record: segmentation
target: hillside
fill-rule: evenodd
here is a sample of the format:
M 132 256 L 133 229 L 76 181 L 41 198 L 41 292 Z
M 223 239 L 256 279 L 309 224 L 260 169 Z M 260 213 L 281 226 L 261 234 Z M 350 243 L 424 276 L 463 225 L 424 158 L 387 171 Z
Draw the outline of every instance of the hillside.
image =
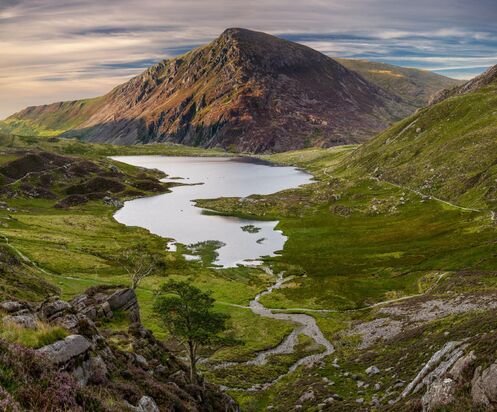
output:
M 371 141 L 356 150 L 346 165 L 367 173 L 382 180 L 406 186 L 423 193 L 461 204 L 468 207 L 481 208 L 497 206 L 497 142 L 495 138 L 497 131 L 497 67 L 493 67 L 482 75 L 452 90 L 442 93 L 446 98 L 438 97 L 431 106 L 398 123 Z
M 424 70 L 397 66 L 378 62 L 374 62 L 361 59 L 341 59 L 335 59 L 347 68 L 360 74 L 363 78 L 389 92 L 399 97 L 407 107 L 411 107 L 413 111 L 418 108 L 426 106 L 429 102 L 431 97 L 441 91 L 462 84 L 463 81 L 453 79 Z
M 212 147 L 219 146 L 240 151 L 261 152 L 282 151 L 310 146 L 330 146 L 364 141 L 390 124 L 412 112 L 412 105 L 407 105 L 397 96 L 374 85 L 330 58 L 310 48 L 262 33 L 241 29 L 228 29 L 212 43 L 176 58 L 160 62 L 126 83 L 119 86 L 103 97 L 28 108 L 6 119 L 3 129 L 20 134 L 78 136 L 88 141 L 127 144 L 156 141 L 171 141 L 195 146 Z

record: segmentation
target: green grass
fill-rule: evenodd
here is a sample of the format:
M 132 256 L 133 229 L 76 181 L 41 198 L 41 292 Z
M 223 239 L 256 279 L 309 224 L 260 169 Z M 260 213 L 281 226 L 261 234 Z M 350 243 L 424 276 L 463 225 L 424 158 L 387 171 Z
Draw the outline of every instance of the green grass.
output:
M 0 129 L 0 147 L 24 149 L 40 149 L 65 155 L 81 156 L 86 158 L 97 159 L 107 156 L 132 155 L 156 155 L 179 156 L 224 156 L 228 155 L 224 150 L 218 149 L 205 149 L 180 145 L 171 143 L 162 143 L 141 145 L 125 146 L 118 146 L 107 144 L 86 143 L 73 138 L 60 138 L 54 137 L 48 138 L 38 137 L 34 134 L 25 136 L 5 133 Z
M 324 348 L 315 344 L 313 340 L 304 335 L 299 335 L 297 344 L 293 353 L 289 354 L 271 355 L 268 359 L 266 364 L 262 365 L 247 365 L 247 364 L 210 371 L 206 373 L 206 377 L 212 382 L 234 388 L 249 388 L 257 384 L 263 384 L 271 381 L 286 373 L 291 366 L 302 357 L 322 352 Z
M 468 207 L 488 209 L 497 206 L 497 173 L 495 136 L 497 132 L 497 85 L 493 84 L 474 93 L 450 98 L 430 107 L 421 110 L 416 114 L 396 124 L 359 149 L 343 164 L 342 171 L 351 178 L 366 174 L 374 175 L 384 180 L 405 185 L 429 195 L 433 195 Z
M 0 338 L 8 342 L 21 344 L 28 347 L 35 348 L 39 348 L 53 343 L 64 338 L 69 335 L 68 331 L 58 326 L 52 326 L 39 321 L 36 329 L 25 328 L 9 322 L 0 322 Z
M 262 300 L 269 307 L 295 307 L 339 309 L 352 309 L 394 297 L 420 293 L 419 279 L 434 271 L 451 271 L 466 268 L 489 270 L 496 266 L 496 258 L 492 252 L 496 232 L 487 212 L 470 212 L 457 209 L 436 201 L 424 201 L 420 196 L 401 189 L 366 179 L 349 182 L 338 175 L 300 189 L 262 197 L 253 195 L 253 202 L 240 202 L 236 199 L 222 199 L 198 202 L 204 207 L 240 216 L 281 220 L 277 227 L 289 237 L 280 256 L 267 260 L 278 270 L 290 269 L 301 276 Z
M 492 292 L 497 286 L 494 273 L 497 262 L 495 250 L 496 226 L 490 221 L 488 211 L 466 211 L 391 185 L 360 175 L 356 167 L 344 168 L 346 160 L 357 155 L 357 146 L 327 149 L 312 149 L 263 157 L 284 164 L 291 164 L 310 171 L 317 177 L 314 183 L 268 196 L 252 196 L 253 202 L 243 202 L 232 198 L 198 201 L 200 205 L 231 215 L 253 218 L 279 220 L 278 228 L 289 238 L 280 255 L 266 260 L 276 272 L 282 271 L 295 277 L 261 301 L 267 306 L 275 308 L 333 309 L 332 313 L 312 313 L 322 331 L 337 347 L 337 355 L 350 370 L 362 373 L 367 361 L 353 362 L 363 354 L 356 350 L 357 339 L 343 335 L 351 320 L 370 319 L 377 315 L 373 308 L 351 313 L 347 311 L 386 300 L 425 292 L 433 287 L 440 273 L 447 272 L 451 275 L 435 286 L 438 294 Z M 206 244 L 193 248 L 202 258 L 199 262 L 187 261 L 182 256 L 189 246 L 180 244 L 176 252 L 166 251 L 167 239 L 156 236 L 143 229 L 121 225 L 111 218 L 115 210 L 97 200 L 67 209 L 53 208 L 57 199 L 40 200 L 19 197 L 5 200 L 15 211 L 0 210 L 0 234 L 9 238 L 9 245 L 3 244 L 6 262 L 18 251 L 36 263 L 34 267 L 18 258 L 13 270 L 4 265 L 0 285 L 0 291 L 5 295 L 41 300 L 46 294 L 54 292 L 41 279 L 59 288 L 63 298 L 67 299 L 96 284 L 130 284 L 129 280 L 116 258 L 124 250 L 140 245 L 152 253 L 160 254 L 168 264 L 161 274 L 144 279 L 137 291 L 143 323 L 161 338 L 169 338 L 152 312 L 155 289 L 167 279 L 185 280 L 204 290 L 213 290 L 217 310 L 229 314 L 229 336 L 239 340 L 239 345 L 221 349 L 212 354 L 213 361 L 245 361 L 253 358 L 257 352 L 276 346 L 294 329 L 293 324 L 254 315 L 246 306 L 254 296 L 273 282 L 274 278 L 256 268 L 211 269 L 216 244 Z M 316 391 L 324 395 L 332 390 L 345 397 L 356 396 L 355 382 L 339 376 L 328 360 L 325 366 L 312 372 L 300 370 L 283 379 L 265 393 L 247 395 L 239 392 L 233 394 L 247 411 L 259 411 L 272 404 L 278 410 L 288 410 L 309 385 L 316 385 Z M 40 149 L 87 158 L 99 162 L 110 162 L 104 157 L 113 154 L 152 154 L 156 150 L 163 154 L 217 155 L 221 152 L 184 148 L 180 146 L 154 145 L 129 148 L 83 144 L 76 141 L 26 138 L 4 138 L 6 162 L 13 159 L 13 151 Z M 222 375 L 208 375 L 217 382 L 228 384 L 243 380 L 248 386 L 265 381 L 285 371 L 296 358 L 292 356 L 273 358 L 271 364 L 256 368 L 236 367 Z M 118 315 L 104 327 L 112 331 L 124 330 L 128 326 L 125 317 Z M 133 179 L 140 173 L 139 169 L 119 163 L 119 168 Z M 338 381 L 331 390 L 321 382 L 322 377 Z M 384 367 L 398 354 L 393 350 L 385 354 Z M 407 338 L 397 350 L 406 351 L 411 342 Z M 54 189 L 58 197 L 62 192 L 64 183 L 58 183 Z M 440 324 L 433 334 L 438 338 L 446 325 Z M 367 390 L 364 396 L 369 399 L 373 394 Z M 299 347 L 299 356 L 307 349 Z M 458 276 L 463 272 L 473 275 Z

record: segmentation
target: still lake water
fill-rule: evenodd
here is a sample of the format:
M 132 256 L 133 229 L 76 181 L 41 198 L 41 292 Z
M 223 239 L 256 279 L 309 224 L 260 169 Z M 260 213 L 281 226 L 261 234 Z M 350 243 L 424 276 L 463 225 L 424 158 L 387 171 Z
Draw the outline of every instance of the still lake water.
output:
M 281 167 L 271 166 L 235 157 L 227 158 L 146 156 L 115 156 L 115 160 L 137 166 L 161 170 L 169 176 L 163 181 L 173 181 L 191 185 L 173 187 L 171 193 L 128 201 L 124 205 L 114 216 L 117 221 L 126 225 L 146 228 L 152 233 L 188 245 L 211 240 L 221 242 L 225 245 L 217 249 L 218 257 L 214 263 L 228 268 L 248 260 L 256 260 L 264 256 L 273 256 L 275 252 L 283 248 L 286 238 L 281 231 L 275 230 L 278 221 L 259 221 L 203 214 L 203 209 L 194 206 L 193 199 L 209 199 L 221 197 L 245 197 L 252 194 L 268 194 L 295 187 L 311 182 L 312 176 L 292 167 Z M 252 225 L 261 229 L 256 233 L 250 233 L 241 229 L 247 225 Z M 171 180 L 172 177 L 180 177 L 183 179 Z

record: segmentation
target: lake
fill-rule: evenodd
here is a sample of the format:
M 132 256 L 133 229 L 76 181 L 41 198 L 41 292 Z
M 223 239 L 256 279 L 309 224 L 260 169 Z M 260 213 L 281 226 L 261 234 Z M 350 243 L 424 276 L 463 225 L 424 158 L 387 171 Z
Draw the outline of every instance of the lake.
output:
M 295 187 L 312 181 L 312 176 L 293 167 L 274 166 L 246 158 L 234 157 L 179 157 L 157 156 L 115 156 L 114 160 L 141 167 L 161 170 L 169 176 L 162 181 L 172 181 L 186 185 L 173 187 L 170 193 L 127 201 L 124 205 L 114 216 L 117 221 L 129 226 L 137 226 L 147 229 L 152 233 L 186 245 L 190 245 L 208 241 L 219 241 L 222 246 L 217 250 L 218 254 L 215 264 L 224 267 L 231 267 L 259 259 L 264 256 L 272 256 L 284 246 L 286 238 L 281 231 L 275 229 L 278 221 L 260 221 L 205 214 L 205 210 L 194 205 L 193 200 L 223 197 L 244 197 L 254 194 L 268 194 Z

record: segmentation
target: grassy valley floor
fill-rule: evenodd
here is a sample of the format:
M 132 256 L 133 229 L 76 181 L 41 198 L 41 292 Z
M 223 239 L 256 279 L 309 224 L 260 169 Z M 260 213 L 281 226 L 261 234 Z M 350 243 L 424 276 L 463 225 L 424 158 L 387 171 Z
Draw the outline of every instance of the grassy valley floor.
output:
M 54 197 L 35 196 L 21 187 L 24 182 L 37 189 L 42 175 L 36 172 L 24 181 L 7 182 L 21 194 L 14 196 L 4 193 L 0 219 L 3 261 L 17 259 L 18 269 L 13 273 L 5 263 L 0 291 L 3 295 L 38 300 L 58 289 L 63 297 L 68 298 L 96 284 L 129 284 L 118 258 L 122 251 L 140 245 L 162 257 L 164 265 L 160 275 L 145 279 L 138 290 L 144 323 L 161 337 L 168 338 L 150 311 L 155 288 L 169 278 L 185 279 L 205 290 L 213 290 L 218 310 L 231 314 L 230 335 L 243 343 L 211 353 L 211 363 L 239 362 L 227 368 L 212 369 L 203 367 L 208 380 L 236 389 L 230 392 L 247 411 L 275 410 L 288 411 L 300 404 L 304 410 L 359 410 L 376 398 L 382 401 L 382 409 L 403 410 L 416 404 L 417 398 L 411 395 L 399 403 L 388 405 L 388 401 L 395 399 L 422 366 L 447 340 L 467 338 L 476 349 L 490 360 L 493 355 L 488 347 L 497 327 L 492 299 L 497 289 L 496 226 L 488 210 L 468 210 L 377 180 L 354 169 L 343 170 L 343 161 L 357 148 L 349 146 L 329 149 L 312 149 L 263 157 L 274 162 L 294 165 L 314 173 L 316 183 L 268 196 L 252 196 L 243 199 L 227 198 L 197 202 L 202 206 L 224 214 L 280 221 L 278 227 L 289 238 L 281 254 L 264 262 L 275 272 L 291 279 L 259 301 L 269 308 L 306 313 L 314 317 L 320 329 L 336 350 L 312 368 L 299 368 L 287 375 L 288 368 L 300 358 L 323 350 L 305 336 L 299 336 L 295 353 L 274 356 L 267 364 L 252 366 L 240 363 L 254 358 L 258 352 L 277 346 L 296 328 L 289 322 L 257 316 L 247 306 L 254 296 L 275 282 L 274 275 L 258 268 L 212 269 L 210 265 L 212 250 L 202 248 L 202 261 L 186 261 L 182 255 L 186 245 L 173 252 L 166 251 L 167 241 L 139 228 L 125 227 L 112 219 L 116 206 L 97 199 L 61 208 L 53 207 L 67 196 L 68 187 L 87 184 L 88 176 L 68 177 L 67 173 L 51 169 L 50 191 Z M 152 190 L 139 189 L 141 182 L 159 177 L 155 171 L 146 171 L 109 160 L 106 156 L 126 154 L 224 155 L 224 152 L 163 145 L 128 147 L 83 144 L 73 140 L 26 138 L 3 136 L 0 155 L 0 168 L 30 153 L 48 152 L 96 163 L 100 169 L 91 173 L 90 179 L 105 177 L 121 182 L 121 177 L 106 174 L 116 169 L 125 176 L 125 186 L 111 196 L 120 200 L 166 192 L 167 183 Z M 245 392 L 243 388 L 271 381 L 281 375 L 286 375 L 266 390 Z M 364 371 L 374 363 L 381 371 L 370 377 Z M 116 331 L 128 325 L 116 321 Z

